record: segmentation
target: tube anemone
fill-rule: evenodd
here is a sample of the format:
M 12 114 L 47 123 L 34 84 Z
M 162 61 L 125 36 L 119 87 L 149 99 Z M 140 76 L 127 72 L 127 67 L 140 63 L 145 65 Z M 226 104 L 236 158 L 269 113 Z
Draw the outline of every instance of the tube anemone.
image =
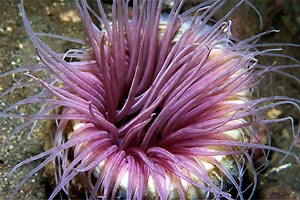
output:
M 299 111 L 299 100 L 281 96 L 254 98 L 252 90 L 256 88 L 262 78 L 270 71 L 281 73 L 281 69 L 290 66 L 265 66 L 258 61 L 258 56 L 274 56 L 272 45 L 257 44 L 258 39 L 267 33 L 262 33 L 241 41 L 233 38 L 230 33 L 231 23 L 229 16 L 241 2 L 218 21 L 213 21 L 212 16 L 224 5 L 226 1 L 206 1 L 182 13 L 183 1 L 175 1 L 169 14 L 162 13 L 163 1 L 143 1 L 133 0 L 132 5 L 125 1 L 114 1 L 110 13 L 106 13 L 101 2 L 97 0 L 97 8 L 92 8 L 85 0 L 75 2 L 87 37 L 87 42 L 61 37 L 84 45 L 86 49 L 71 50 L 63 54 L 54 51 L 40 39 L 40 34 L 34 32 L 28 20 L 22 2 L 19 6 L 25 27 L 36 50 L 41 63 L 32 67 L 7 73 L 26 72 L 31 81 L 28 85 L 39 85 L 44 88 L 37 94 L 24 99 L 4 109 L 0 115 L 4 117 L 26 118 L 27 122 L 21 128 L 29 125 L 39 119 L 52 119 L 57 121 L 53 148 L 21 162 L 12 169 L 9 176 L 20 167 L 32 161 L 44 158 L 44 161 L 31 171 L 20 183 L 16 190 L 31 176 L 50 162 L 54 164 L 56 185 L 49 199 L 53 199 L 62 190 L 68 195 L 74 190 L 81 190 L 89 199 L 98 198 L 116 198 L 137 199 L 150 198 L 171 199 L 224 198 L 228 199 L 243 198 L 244 190 L 250 190 L 250 197 L 254 191 L 257 181 L 257 170 L 252 159 L 255 151 L 262 151 L 263 156 L 267 158 L 270 150 L 297 157 L 289 151 L 272 147 L 269 142 L 264 143 L 259 137 L 259 133 L 264 132 L 267 139 L 268 133 L 267 124 L 290 120 L 287 118 L 268 120 L 261 114 L 270 108 L 285 104 L 292 104 Z M 40 110 L 35 114 L 14 114 L 16 107 L 30 104 L 42 104 Z M 247 168 L 254 181 L 249 187 L 242 184 Z M 47 74 L 48 78 L 41 78 L 34 75 L 37 71 Z M 295 138 L 300 131 L 292 128 Z M 270 49 L 259 50 L 262 46 Z M 20 128 L 10 134 L 15 135 Z

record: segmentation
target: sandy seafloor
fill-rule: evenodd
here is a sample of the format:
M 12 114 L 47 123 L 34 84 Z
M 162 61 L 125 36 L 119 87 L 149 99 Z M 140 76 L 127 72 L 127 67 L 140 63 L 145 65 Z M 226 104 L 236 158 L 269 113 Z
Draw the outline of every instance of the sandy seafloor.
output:
M 17 6 L 20 0 L 0 0 L 0 73 L 11 70 L 21 65 L 28 65 L 34 62 L 35 51 L 25 31 Z M 10 169 L 19 162 L 43 151 L 46 135 L 53 135 L 53 130 L 46 124 L 38 123 L 32 134 L 27 138 L 25 130 L 13 137 L 0 150 L 0 200 L 7 199 L 16 185 L 38 162 L 29 163 L 16 171 L 9 180 L 6 176 Z M 26 10 L 35 30 L 40 32 L 62 34 L 75 37 L 84 38 L 84 34 L 81 28 L 81 23 L 77 20 L 76 9 L 72 1 L 41 1 L 36 0 L 24 3 Z M 258 186 L 254 198 L 259 199 L 300 199 L 300 167 L 294 159 L 288 158 L 282 163 L 277 162 L 283 157 L 277 153 L 271 153 L 269 168 L 260 174 Z M 262 39 L 267 42 L 300 43 L 300 0 L 270 0 L 268 1 L 254 1 L 263 18 L 263 30 L 280 29 L 280 33 L 270 34 Z M 49 179 L 45 174 L 43 169 L 29 179 L 15 195 L 13 199 L 46 199 L 51 191 Z M 235 36 L 243 38 L 259 32 L 258 26 L 259 22 L 257 15 L 248 6 L 243 6 L 241 10 L 237 11 L 234 15 L 232 31 Z M 298 83 L 280 75 L 272 74 L 273 85 L 274 94 L 283 94 L 300 99 L 300 91 Z M 287 123 L 272 126 L 272 145 L 287 149 L 292 140 L 290 130 Z M 35 92 L 35 88 L 25 88 L 12 95 L 7 95 L 0 100 L 0 110 L 10 103 L 22 98 L 31 93 Z M 10 119 L 0 119 L 0 141 L 4 140 L 12 130 L 23 122 Z M 11 75 L 0 79 L 0 91 L 14 84 L 21 77 L 18 75 Z M 51 47 L 64 52 L 73 46 L 63 40 L 50 40 Z M 296 129 L 299 122 L 299 115 L 289 106 L 280 108 L 281 116 L 294 115 Z M 300 60 L 300 48 L 287 48 L 286 53 Z M 262 94 L 270 92 L 269 80 L 261 88 Z M 300 68 L 288 70 L 289 72 L 300 78 Z M 294 152 L 300 157 L 300 140 L 298 140 L 298 146 L 294 148 Z M 279 62 L 287 62 L 287 59 L 273 58 L 271 64 L 275 60 Z M 195 0 L 187 2 L 193 4 Z M 37 110 L 33 106 L 32 111 Z

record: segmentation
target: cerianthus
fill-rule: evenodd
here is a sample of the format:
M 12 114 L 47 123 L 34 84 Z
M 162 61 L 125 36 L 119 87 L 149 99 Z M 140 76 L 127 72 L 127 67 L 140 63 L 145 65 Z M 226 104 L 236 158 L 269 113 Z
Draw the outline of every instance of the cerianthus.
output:
M 1 117 L 26 118 L 26 124 L 21 127 L 29 126 L 39 119 L 51 119 L 57 122 L 53 148 L 23 161 L 14 167 L 9 175 L 25 164 L 42 158 L 46 158 L 22 180 L 16 190 L 31 176 L 50 162 L 54 164 L 56 185 L 49 199 L 53 199 L 61 190 L 68 195 L 74 188 L 82 191 L 90 199 L 98 198 L 155 199 L 173 199 L 224 198 L 228 199 L 243 198 L 245 191 L 250 190 L 249 195 L 253 194 L 256 184 L 257 169 L 252 160 L 254 152 L 259 150 L 266 159 L 270 150 L 294 156 L 291 152 L 271 146 L 269 141 L 263 142 L 258 134 L 264 132 L 268 139 L 267 124 L 284 121 L 289 118 L 266 120 L 262 114 L 269 108 L 284 104 L 290 104 L 299 107 L 299 100 L 283 96 L 273 96 L 261 98 L 254 98 L 253 93 L 262 78 L 270 71 L 281 73 L 281 69 L 290 66 L 266 66 L 260 63 L 257 57 L 276 55 L 271 45 L 257 43 L 260 37 L 269 32 L 261 33 L 244 40 L 238 40 L 232 37 L 230 15 L 242 2 L 240 2 L 218 21 L 211 18 L 224 5 L 225 1 L 207 1 L 185 11 L 181 11 L 185 1 L 173 1 L 169 14 L 162 12 L 164 1 L 117 0 L 112 2 L 112 11 L 104 10 L 102 3 L 98 0 L 96 8 L 91 7 L 86 0 L 76 1 L 77 9 L 87 36 L 86 42 L 61 36 L 61 38 L 81 43 L 86 48 L 60 53 L 53 50 L 40 39 L 40 34 L 34 32 L 28 20 L 22 2 L 19 7 L 25 27 L 36 50 L 41 63 L 30 68 L 21 68 L 3 75 L 18 72 L 30 77 L 31 81 L 28 85 L 39 85 L 44 88 L 37 94 L 26 98 L 2 110 Z M 34 114 L 15 114 L 16 107 L 42 103 L 40 110 Z M 254 182 L 249 186 L 243 184 L 243 178 L 247 173 L 252 175 Z M 47 74 L 46 79 L 34 75 L 37 71 Z M 296 138 L 300 130 L 291 129 Z M 20 84 L 10 91 L 27 85 Z M 262 46 L 270 49 L 260 50 Z

